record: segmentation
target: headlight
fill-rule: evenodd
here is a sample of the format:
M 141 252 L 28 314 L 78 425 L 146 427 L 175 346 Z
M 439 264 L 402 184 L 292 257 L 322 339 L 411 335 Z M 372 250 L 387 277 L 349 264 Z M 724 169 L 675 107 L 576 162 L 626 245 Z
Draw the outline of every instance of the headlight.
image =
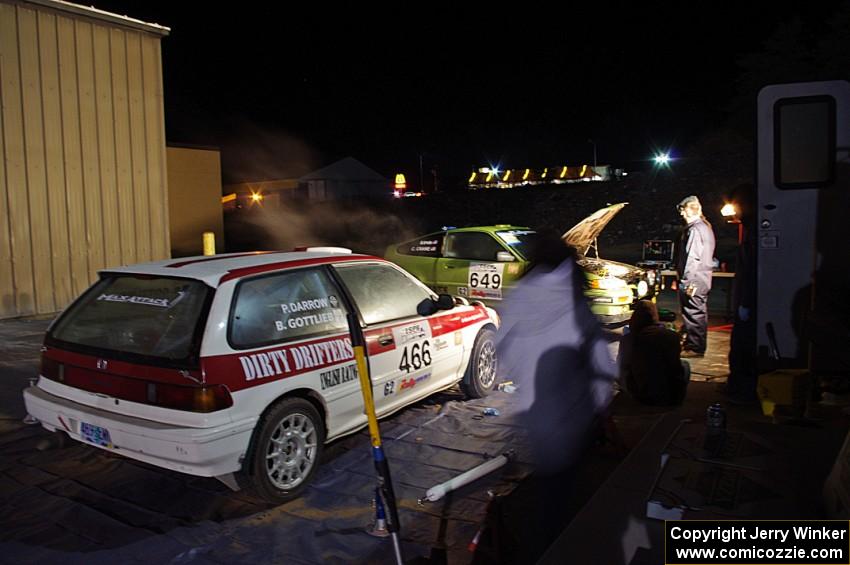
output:
M 606 277 L 608 278 L 594 279 L 590 281 L 590 287 L 595 289 L 608 290 L 613 289 L 624 288 L 628 285 L 625 280 L 614 277 Z
M 647 280 L 648 284 L 652 286 L 654 286 L 656 281 L 656 273 L 654 270 L 650 270 L 646 272 Z
M 637 287 L 637 292 L 639 297 L 643 297 L 644 296 L 648 293 L 649 287 L 649 286 L 646 281 L 642 280 L 638 282 Z

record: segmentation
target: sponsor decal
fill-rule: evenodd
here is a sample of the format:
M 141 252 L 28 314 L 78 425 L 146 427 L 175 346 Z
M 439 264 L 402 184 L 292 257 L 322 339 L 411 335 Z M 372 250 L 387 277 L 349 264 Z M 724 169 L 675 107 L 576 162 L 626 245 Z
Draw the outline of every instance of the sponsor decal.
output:
M 515 264 L 508 264 L 507 269 L 507 273 L 513 275 L 515 275 L 519 273 L 519 265 Z
M 185 291 L 179 291 L 174 299 L 162 298 L 155 298 L 140 296 L 136 296 L 112 294 L 102 294 L 96 299 L 100 301 L 126 303 L 143 305 L 164 308 L 168 309 L 174 306 L 181 301 L 185 294 Z
M 465 323 L 470 322 L 485 318 L 487 316 L 480 311 L 478 311 L 468 316 L 461 317 L 460 322 Z
M 358 372 L 355 364 L 351 364 L 324 371 L 319 374 L 321 389 L 325 390 L 347 382 L 349 382 L 358 378 Z
M 319 368 L 353 359 L 353 350 L 349 336 L 321 342 L 287 347 L 280 349 L 240 356 L 238 358 L 246 381 L 280 376 L 311 369 Z
M 470 298 L 477 298 L 495 300 L 502 300 L 502 291 L 499 289 L 495 290 L 487 289 L 471 289 L 470 294 Z
M 431 329 L 429 324 L 425 321 L 421 321 L 406 325 L 393 328 L 394 340 L 397 348 L 402 347 L 412 342 L 431 337 Z
M 418 384 L 430 378 L 431 374 L 430 372 L 416 377 L 403 378 L 400 382 L 399 387 L 399 391 L 406 390 L 414 387 Z
M 462 332 L 460 331 L 455 331 L 454 333 L 454 337 L 455 345 L 461 345 L 463 341 Z
M 464 297 L 468 296 L 468 287 L 464 286 L 459 286 L 457 290 L 459 296 L 464 296 Z
M 339 304 L 339 302 L 338 298 L 334 295 L 329 295 L 328 297 L 328 301 L 329 305 L 333 308 L 338 308 Z
M 439 351 L 446 349 L 449 345 L 447 341 L 442 339 L 438 338 L 434 340 L 434 345 L 436 350 Z M 459 333 L 461 332 L 456 332 Z

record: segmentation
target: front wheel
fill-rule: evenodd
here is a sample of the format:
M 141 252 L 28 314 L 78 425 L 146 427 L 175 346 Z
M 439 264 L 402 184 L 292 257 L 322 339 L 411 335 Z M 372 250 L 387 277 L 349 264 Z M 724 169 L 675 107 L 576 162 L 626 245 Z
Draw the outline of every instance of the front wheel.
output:
M 247 488 L 261 498 L 270 502 L 281 503 L 296 498 L 308 483 L 317 469 L 325 437 L 324 423 L 316 408 L 307 399 L 292 397 L 282 400 L 266 412 L 257 425 L 240 478 Z
M 486 328 L 481 330 L 476 338 L 467 368 L 461 386 L 465 394 L 472 398 L 480 398 L 485 396 L 495 388 L 497 373 L 497 361 L 495 343 L 495 331 Z

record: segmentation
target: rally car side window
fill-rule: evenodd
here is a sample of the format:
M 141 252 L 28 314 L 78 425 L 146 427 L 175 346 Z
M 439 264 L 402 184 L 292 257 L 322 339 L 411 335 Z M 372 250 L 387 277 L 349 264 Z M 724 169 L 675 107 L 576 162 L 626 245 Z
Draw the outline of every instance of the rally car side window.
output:
M 445 233 L 440 232 L 426 235 L 414 240 L 408 241 L 398 246 L 397 250 L 398 254 L 426 257 L 439 257 L 442 247 Z
M 495 261 L 497 253 L 506 250 L 494 237 L 487 233 L 479 232 L 459 232 L 455 233 L 450 233 L 447 237 L 445 252 L 445 257 L 450 258 L 465 259 L 483 261 Z
M 404 273 L 392 266 L 380 264 L 365 264 L 338 266 L 334 267 L 355 301 L 366 324 L 369 325 L 417 315 L 417 306 L 423 299 L 433 296 L 430 292 L 417 283 Z
M 322 267 L 282 272 L 241 281 L 236 289 L 231 310 L 228 339 L 233 348 L 243 349 L 263 346 L 299 338 L 347 330 L 346 314 L 339 290 Z

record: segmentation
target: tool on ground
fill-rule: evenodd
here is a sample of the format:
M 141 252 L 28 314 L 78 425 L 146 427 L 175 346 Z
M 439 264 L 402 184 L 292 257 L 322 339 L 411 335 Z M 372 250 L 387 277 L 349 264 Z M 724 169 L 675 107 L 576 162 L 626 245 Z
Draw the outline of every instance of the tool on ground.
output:
M 503 454 L 493 458 L 449 480 L 432 487 L 426 492 L 425 497 L 419 500 L 420 504 L 426 502 L 435 502 L 439 500 L 448 493 L 464 486 L 500 468 L 510 461 L 515 455 L 513 451 L 508 451 Z

